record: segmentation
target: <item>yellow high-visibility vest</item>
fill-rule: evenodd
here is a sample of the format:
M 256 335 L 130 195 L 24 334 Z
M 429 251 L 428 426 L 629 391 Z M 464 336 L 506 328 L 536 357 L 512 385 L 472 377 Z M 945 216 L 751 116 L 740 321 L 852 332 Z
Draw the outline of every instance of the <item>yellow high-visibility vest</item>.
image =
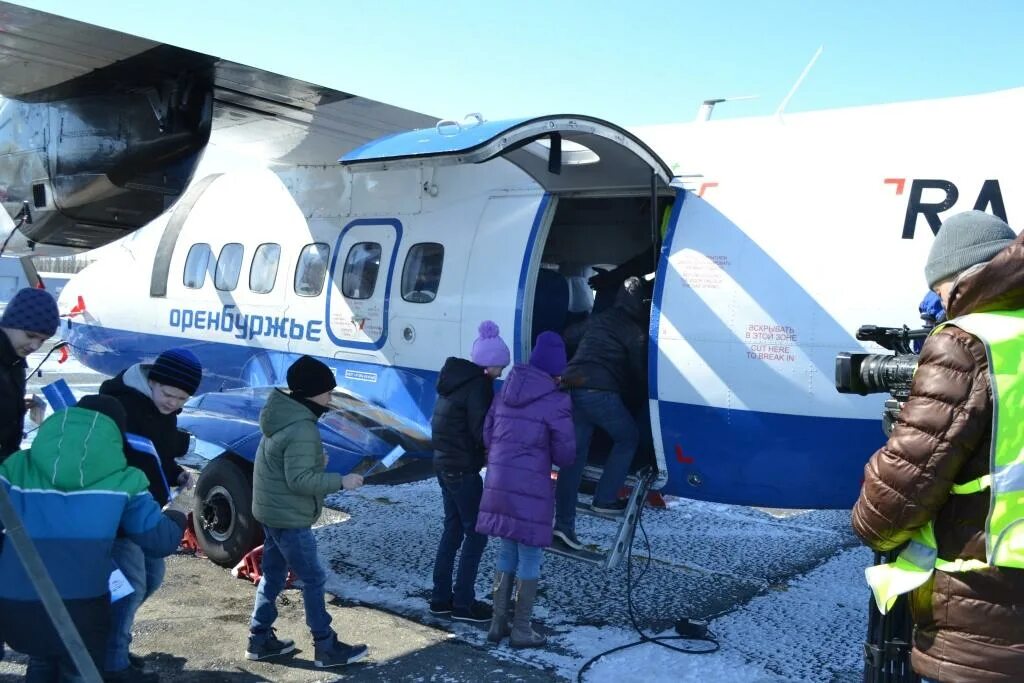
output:
M 915 532 L 908 545 L 893 563 L 866 568 L 865 575 L 879 609 L 884 615 L 899 596 L 924 584 L 935 570 L 947 572 L 970 571 L 992 566 L 1024 568 L 1024 311 L 968 314 L 938 326 L 935 331 L 947 325 L 958 327 L 978 338 L 985 344 L 993 399 L 993 422 L 989 474 L 952 487 L 951 493 L 957 495 L 972 494 L 988 489 L 990 493 L 990 505 L 986 525 L 986 560 L 942 560 L 938 556 L 933 526 L 931 522 Z

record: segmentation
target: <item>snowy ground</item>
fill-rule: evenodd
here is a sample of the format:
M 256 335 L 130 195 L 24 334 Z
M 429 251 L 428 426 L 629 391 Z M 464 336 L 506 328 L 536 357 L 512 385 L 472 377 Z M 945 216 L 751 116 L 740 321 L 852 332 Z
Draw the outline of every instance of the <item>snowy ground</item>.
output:
M 651 543 L 653 562 L 649 571 L 634 587 L 633 600 L 637 621 L 647 634 L 673 635 L 672 624 L 681 617 L 712 619 L 711 630 L 720 638 L 721 651 L 708 655 L 686 655 L 648 644 L 610 655 L 588 669 L 585 681 L 663 680 L 669 671 L 675 680 L 726 681 L 850 681 L 858 679 L 867 601 L 862 569 L 872 559 L 849 532 L 847 511 L 811 511 L 780 519 L 759 510 L 681 500 L 666 510 L 646 509 L 642 519 Z M 426 623 L 445 624 L 427 611 L 432 561 L 441 522 L 441 499 L 436 483 L 429 481 L 398 486 L 372 487 L 329 497 L 328 504 L 351 515 L 348 520 L 317 529 L 322 555 L 333 571 L 330 589 L 347 599 L 381 607 Z M 625 566 L 608 572 L 550 553 L 544 559 L 537 616 L 551 643 L 546 650 L 515 652 L 502 645 L 494 656 L 530 662 L 562 678 L 575 680 L 578 669 L 594 655 L 637 639 L 627 613 Z M 608 543 L 615 526 L 607 521 L 586 517 L 579 519 L 578 535 L 601 546 Z M 478 594 L 487 594 L 495 555 L 493 543 L 485 554 L 477 586 Z M 486 630 L 452 622 L 448 627 L 468 642 L 483 645 Z M 634 579 L 644 562 L 645 550 L 641 533 L 634 546 Z M 674 641 L 679 646 L 698 648 L 703 644 Z
M 849 527 L 849 511 L 811 511 L 778 517 L 756 509 L 678 500 L 666 510 L 646 509 L 642 521 L 650 543 L 651 569 L 637 579 L 648 552 L 638 530 L 633 557 L 633 608 L 639 626 L 649 635 L 675 635 L 672 626 L 681 617 L 709 619 L 722 648 L 711 655 L 680 654 L 651 643 L 605 656 L 586 670 L 585 682 L 669 680 L 715 682 L 809 681 L 835 683 L 859 682 L 868 593 L 862 571 L 871 560 L 870 552 L 859 546 Z M 473 646 L 486 647 L 485 629 L 432 617 L 427 609 L 432 563 L 441 526 L 441 497 L 435 481 L 392 486 L 368 486 L 356 492 L 330 496 L 327 504 L 348 514 L 330 516 L 344 520 L 317 528 L 323 562 L 332 572 L 328 588 L 345 599 L 386 610 L 426 624 L 446 628 Z M 610 572 L 548 553 L 542 571 L 540 597 L 535 613 L 539 629 L 549 636 L 549 648 L 537 651 L 513 651 L 505 645 L 491 649 L 495 665 L 469 679 L 448 676 L 444 671 L 424 672 L 424 681 L 499 680 L 503 660 L 531 664 L 562 680 L 576 680 L 579 669 L 595 655 L 638 639 L 627 612 L 625 565 Z M 95 392 L 103 378 L 73 361 L 58 365 L 56 352 L 43 366 L 43 376 L 30 378 L 30 391 L 63 376 L 77 396 Z M 606 548 L 615 529 L 613 522 L 580 516 L 577 534 L 584 540 Z M 489 592 L 497 544 L 489 544 L 482 563 L 476 591 L 482 597 Z M 698 649 L 704 644 L 672 641 L 674 645 Z M 30 370 L 43 359 L 42 353 L 29 358 Z

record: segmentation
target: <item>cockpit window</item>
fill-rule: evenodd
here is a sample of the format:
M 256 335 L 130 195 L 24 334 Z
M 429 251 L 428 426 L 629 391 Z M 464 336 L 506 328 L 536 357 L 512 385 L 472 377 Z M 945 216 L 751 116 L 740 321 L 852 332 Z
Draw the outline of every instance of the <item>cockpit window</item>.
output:
M 441 244 L 433 243 L 420 243 L 412 246 L 406 257 L 402 275 L 402 298 L 412 303 L 430 303 L 435 299 L 438 291 L 444 259 L 444 248 Z
M 210 245 L 205 243 L 197 243 L 191 247 L 187 256 L 183 276 L 183 283 L 186 288 L 195 289 L 200 289 L 205 284 L 205 280 L 212 254 Z
M 232 291 L 236 288 L 241 268 L 244 247 L 239 243 L 228 243 L 223 246 L 217 260 L 214 281 L 215 287 L 222 291 Z
M 360 242 L 352 246 L 347 256 L 342 277 L 342 292 L 345 297 L 352 299 L 368 299 L 372 297 L 374 292 L 380 264 L 381 250 L 381 244 L 369 242 Z
M 306 246 L 301 251 L 296 268 L 294 283 L 295 293 L 301 296 L 314 297 L 321 293 L 325 279 L 330 249 L 326 243 L 314 243 Z

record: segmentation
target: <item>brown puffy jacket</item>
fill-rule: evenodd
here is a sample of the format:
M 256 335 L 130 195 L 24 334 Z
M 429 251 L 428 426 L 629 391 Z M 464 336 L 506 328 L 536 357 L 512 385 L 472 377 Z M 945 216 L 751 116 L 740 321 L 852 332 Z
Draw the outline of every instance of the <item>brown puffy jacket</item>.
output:
M 985 523 L 989 508 L 989 491 L 968 495 L 950 495 L 951 486 L 988 474 L 993 410 L 985 347 L 981 341 L 956 327 L 945 327 L 925 341 L 910 396 L 886 445 L 872 456 L 866 467 L 864 485 L 851 517 L 855 532 L 872 548 L 883 551 L 898 547 L 926 522 L 934 520 L 940 559 L 985 559 Z M 955 573 L 935 572 L 931 580 L 911 595 L 915 625 L 913 667 L 921 675 L 944 683 L 1024 681 L 1024 570 L 989 568 L 978 571 Z M 961 276 L 950 293 L 949 318 L 973 312 L 1024 309 L 1024 234 L 986 265 Z M 1024 407 L 1011 407 L 1020 415 Z

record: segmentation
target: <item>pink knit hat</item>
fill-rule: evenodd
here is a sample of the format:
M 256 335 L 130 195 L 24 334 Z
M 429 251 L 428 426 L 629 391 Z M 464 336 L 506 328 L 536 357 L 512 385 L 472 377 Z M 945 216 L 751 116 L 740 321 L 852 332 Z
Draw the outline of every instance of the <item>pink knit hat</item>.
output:
M 483 367 L 506 367 L 510 362 L 510 352 L 507 346 L 500 336 L 500 331 L 498 325 L 492 321 L 486 320 L 479 325 L 479 336 L 473 343 L 471 354 L 472 362 Z

